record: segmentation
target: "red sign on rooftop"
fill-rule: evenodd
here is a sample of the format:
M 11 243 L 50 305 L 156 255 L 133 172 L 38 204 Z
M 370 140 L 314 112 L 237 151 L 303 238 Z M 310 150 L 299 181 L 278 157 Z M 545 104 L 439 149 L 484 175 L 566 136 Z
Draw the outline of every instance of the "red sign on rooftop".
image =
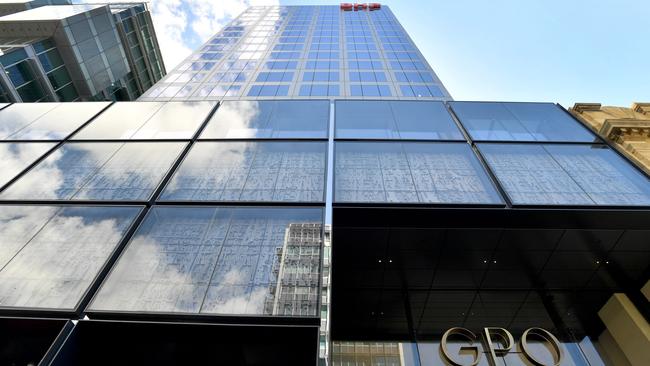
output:
M 344 11 L 367 11 L 367 10 L 371 11 L 378 10 L 382 7 L 380 3 L 341 3 L 340 5 L 340 9 Z

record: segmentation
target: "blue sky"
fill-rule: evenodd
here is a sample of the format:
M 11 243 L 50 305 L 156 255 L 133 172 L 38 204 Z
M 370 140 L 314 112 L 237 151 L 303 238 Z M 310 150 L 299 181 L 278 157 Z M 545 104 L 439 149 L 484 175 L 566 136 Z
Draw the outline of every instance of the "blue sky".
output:
M 455 99 L 470 100 L 554 101 L 568 107 L 577 102 L 598 102 L 608 105 L 628 106 L 635 101 L 650 101 L 650 1 L 612 0 L 492 0 L 419 1 L 389 0 L 381 3 L 389 5 Z M 153 0 L 154 21 L 169 70 L 192 50 L 250 4 L 278 4 L 276 0 Z M 280 0 L 282 5 L 325 4 L 339 5 L 339 1 Z

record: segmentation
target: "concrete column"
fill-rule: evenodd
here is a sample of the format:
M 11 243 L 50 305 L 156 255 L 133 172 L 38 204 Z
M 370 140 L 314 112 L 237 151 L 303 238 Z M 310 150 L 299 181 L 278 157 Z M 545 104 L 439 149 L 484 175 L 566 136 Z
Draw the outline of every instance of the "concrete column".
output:
M 625 294 L 615 293 L 608 301 L 598 313 L 601 319 L 607 328 L 601 337 L 605 340 L 601 344 L 607 354 L 611 356 L 619 353 L 619 351 L 613 348 L 617 347 L 631 365 L 647 365 L 650 360 L 650 325 Z

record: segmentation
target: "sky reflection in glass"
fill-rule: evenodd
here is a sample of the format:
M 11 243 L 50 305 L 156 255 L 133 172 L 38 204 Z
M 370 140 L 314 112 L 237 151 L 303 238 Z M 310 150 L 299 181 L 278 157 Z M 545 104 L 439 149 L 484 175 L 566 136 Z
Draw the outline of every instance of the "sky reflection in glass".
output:
M 0 187 L 8 182 L 44 154 L 51 148 L 54 147 L 55 143 L 0 143 Z
M 101 200 L 146 200 L 151 194 L 183 148 L 183 143 L 164 143 L 67 143 L 54 152 L 0 194 L 0 199 L 60 200 L 78 199 Z
M 195 144 L 161 195 L 162 200 L 245 201 L 319 202 L 323 201 L 327 143 L 321 142 L 200 142 Z
M 18 206 L 0 206 L 0 307 L 74 309 L 140 210 L 140 207 L 90 207 Z
M 59 140 L 65 138 L 111 103 L 107 102 L 84 102 L 82 103 L 15 103 L 0 112 L 0 139 L 13 140 Z
M 114 104 L 73 137 L 74 139 L 188 139 L 192 137 L 202 122 L 206 119 L 216 102 L 171 102 L 167 103 L 155 102 L 119 102 Z
M 650 181 L 608 147 L 583 145 L 523 144 L 480 144 L 479 148 L 514 204 L 558 205 L 617 205 L 646 206 L 650 205 Z
M 219 108 L 209 122 L 200 138 L 326 138 L 329 119 L 329 101 L 225 101 Z
M 373 142 L 337 142 L 335 148 L 335 202 L 380 202 L 403 203 L 455 203 L 478 204 L 501 204 L 501 200 L 492 184 L 468 145 L 464 143 L 419 143 Z
M 553 103 L 512 103 L 490 102 L 450 102 L 451 107 L 474 140 L 495 141 L 532 141 L 593 142 L 596 138 L 582 125 Z
M 214 314 L 237 314 L 317 316 L 322 214 L 320 209 L 306 208 L 281 208 L 169 207 L 158 206 L 151 211 L 91 304 L 91 310 L 106 311 L 171 312 Z

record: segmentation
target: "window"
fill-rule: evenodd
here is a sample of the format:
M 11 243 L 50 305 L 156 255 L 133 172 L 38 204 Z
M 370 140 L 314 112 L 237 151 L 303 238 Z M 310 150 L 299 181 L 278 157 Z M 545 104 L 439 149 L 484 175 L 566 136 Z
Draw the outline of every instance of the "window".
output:
M 433 83 L 434 81 L 432 74 L 427 72 L 402 72 L 398 71 L 394 73 L 396 78 L 398 82 L 422 83 Z
M 378 52 L 373 51 L 365 52 L 361 52 L 349 51 L 348 54 L 348 58 L 351 59 L 376 59 L 380 58 Z
M 191 139 L 195 132 L 216 104 L 215 102 L 169 102 L 165 103 L 155 102 L 118 102 L 113 105 L 75 135 L 73 139 Z
M 299 91 L 299 96 L 317 96 L 321 97 L 332 96 L 340 96 L 340 88 L 338 84 L 301 84 Z
M 335 122 L 337 138 L 363 138 L 386 139 L 428 139 L 464 140 L 463 136 L 447 111 L 443 103 L 439 102 L 397 101 L 336 101 L 336 118 Z
M 613 205 L 646 206 L 650 205 L 650 181 L 614 152 L 604 146 L 537 144 L 496 144 L 484 143 L 479 145 L 479 149 L 485 156 L 487 161 L 514 204 L 547 205 Z
M 339 52 L 337 51 L 313 51 L 308 53 L 308 58 L 311 59 L 338 59 L 339 57 Z
M 301 54 L 300 52 L 271 52 L 269 58 L 272 59 L 299 59 Z
M 265 64 L 268 69 L 273 70 L 297 69 L 297 62 L 295 61 L 269 61 L 265 63 Z
M 548 103 L 495 103 L 473 102 L 451 102 L 452 108 L 473 139 L 477 140 L 498 141 L 566 141 L 591 142 L 596 139 L 588 130 L 554 104 Z
M 305 69 L 339 69 L 339 62 L 337 61 L 306 61 L 305 65 Z
M 378 70 L 382 69 L 383 65 L 382 62 L 378 61 L 348 61 L 348 68 L 351 69 L 361 69 Z
M 335 152 L 335 202 L 417 203 L 501 204 L 501 200 L 471 149 L 466 143 L 408 143 L 386 142 L 337 142 Z
M 247 314 L 315 317 L 319 314 L 318 310 L 322 213 L 320 209 L 304 208 L 159 207 L 152 209 L 89 307 L 94 311 L 122 311 L 209 314 Z
M 47 74 L 49 80 L 55 90 L 57 90 L 62 87 L 66 85 L 72 81 L 65 67 L 60 67 Z
M 339 82 L 339 73 L 334 71 L 328 72 L 321 72 L 317 71 L 315 72 L 304 72 L 303 77 L 303 81 L 310 82 Z
M 195 144 L 187 157 L 163 192 L 161 198 L 165 200 L 231 201 L 323 202 L 324 178 L 326 155 L 326 144 L 319 142 L 201 142 Z M 211 156 L 220 158 L 211 160 Z
M 339 47 L 338 43 L 321 43 L 313 42 L 310 48 L 311 51 L 338 51 Z
M 247 95 L 254 97 L 264 97 L 283 96 L 288 96 L 289 85 L 252 85 Z
M 76 199 L 89 200 L 147 200 L 183 148 L 182 143 L 68 143 L 51 154 L 0 194 L 1 199 L 54 200 L 72 200 Z
M 257 77 L 256 82 L 291 82 L 293 78 L 294 72 L 260 72 Z
M 86 207 L 22 206 L 0 206 L 0 235 L 3 239 L 0 248 L 0 301 L 3 307 L 70 310 L 75 309 L 101 269 L 109 258 L 141 209 L 137 207 L 85 206 Z
M 350 85 L 350 92 L 352 96 L 377 97 L 384 97 L 391 96 L 392 94 L 388 85 L 366 84 L 359 85 Z
M 278 44 L 274 46 L 274 50 L 277 51 L 301 51 L 303 48 L 303 44 Z
M 422 61 L 390 61 L 390 65 L 392 69 L 403 70 L 427 70 L 427 68 Z
M 66 137 L 98 113 L 110 103 L 106 102 L 85 102 L 83 103 L 16 103 L 0 111 L 0 139 L 13 140 L 53 140 L 62 139 Z
M 387 80 L 384 72 L 360 71 L 362 72 L 349 72 L 349 80 L 353 82 L 386 82 Z
M 434 85 L 400 85 L 400 90 L 403 96 L 410 97 L 443 97 L 444 95 L 442 91 L 438 86 Z

